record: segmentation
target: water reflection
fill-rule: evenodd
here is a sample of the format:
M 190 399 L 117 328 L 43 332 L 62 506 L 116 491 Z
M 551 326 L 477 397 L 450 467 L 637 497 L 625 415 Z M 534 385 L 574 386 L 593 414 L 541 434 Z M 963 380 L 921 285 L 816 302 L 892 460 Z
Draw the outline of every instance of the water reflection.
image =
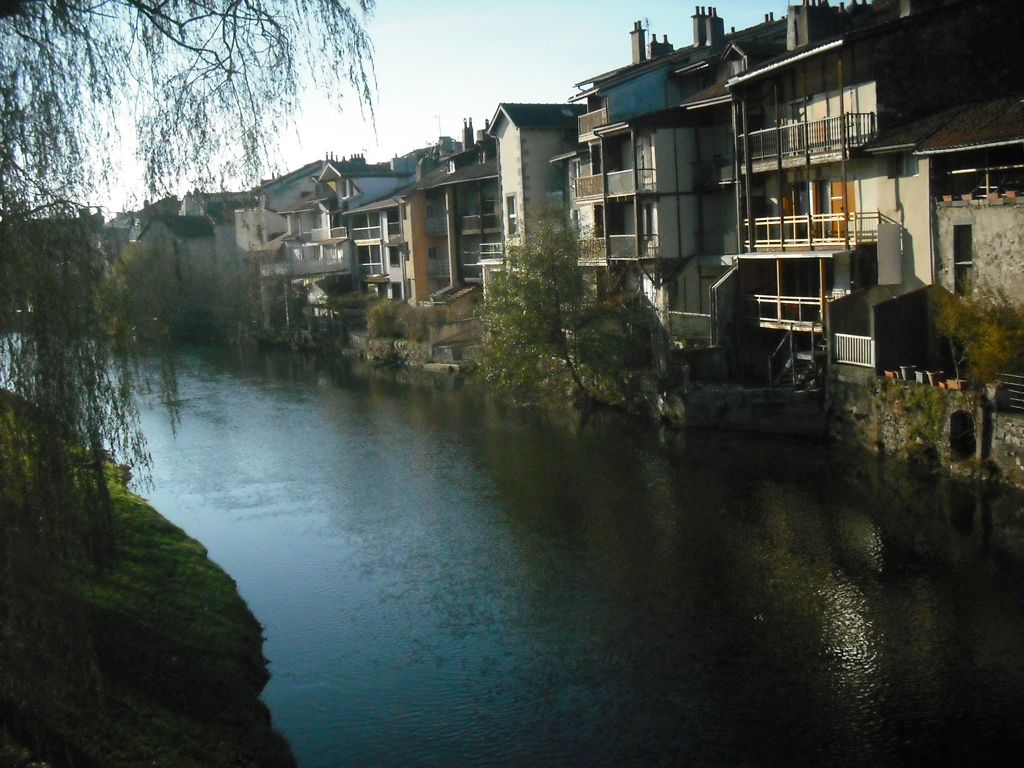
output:
M 365 375 L 353 366 L 283 354 L 236 358 L 192 352 L 183 359 L 184 418 L 176 442 L 153 413 L 144 425 L 157 463 L 156 506 L 203 541 L 233 576 L 266 628 L 273 675 L 265 697 L 304 765 L 802 765 L 1005 764 L 1024 756 L 1024 675 L 1020 501 L 1008 493 L 996 498 L 827 446 L 744 435 L 659 432 L 608 416 L 587 422 L 506 410 L 454 379 L 409 373 Z

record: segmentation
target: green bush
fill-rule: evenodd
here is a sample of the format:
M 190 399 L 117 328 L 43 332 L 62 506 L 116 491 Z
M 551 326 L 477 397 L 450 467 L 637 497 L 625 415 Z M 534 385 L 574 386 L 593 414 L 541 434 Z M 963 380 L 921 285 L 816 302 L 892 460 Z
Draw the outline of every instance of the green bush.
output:
M 420 343 L 428 342 L 430 337 L 430 329 L 448 322 L 448 313 L 444 307 L 415 307 L 401 302 L 385 299 L 379 299 L 371 305 L 367 313 L 368 330 L 371 338 L 401 338 Z

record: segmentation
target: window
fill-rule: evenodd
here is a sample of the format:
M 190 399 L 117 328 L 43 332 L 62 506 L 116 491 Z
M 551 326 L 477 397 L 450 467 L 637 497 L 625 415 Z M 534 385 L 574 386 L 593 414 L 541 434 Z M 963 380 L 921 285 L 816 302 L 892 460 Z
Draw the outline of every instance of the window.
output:
M 513 236 L 518 234 L 516 200 L 515 195 L 511 195 L 506 198 L 507 228 L 506 236 Z
M 400 300 L 402 297 L 402 287 L 400 283 L 390 283 L 390 298 L 394 300 Z
M 389 265 L 392 268 L 397 268 L 401 266 L 400 255 L 400 250 L 396 247 L 388 247 Z
M 970 291 L 973 274 L 973 248 L 972 225 L 953 225 L 954 292 L 958 294 L 964 294 Z

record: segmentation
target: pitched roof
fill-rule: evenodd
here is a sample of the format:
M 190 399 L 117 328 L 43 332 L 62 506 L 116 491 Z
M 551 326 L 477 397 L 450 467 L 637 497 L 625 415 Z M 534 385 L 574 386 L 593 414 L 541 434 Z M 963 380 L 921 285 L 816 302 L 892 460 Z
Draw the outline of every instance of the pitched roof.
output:
M 498 177 L 497 158 L 480 163 L 476 163 L 459 169 L 453 173 L 449 173 L 445 164 L 425 175 L 419 180 L 408 185 L 392 193 L 388 196 L 365 204 L 344 212 L 348 214 L 355 214 L 375 211 L 384 209 L 398 205 L 400 200 L 419 190 L 439 188 L 451 184 L 462 183 L 477 180 Z
M 881 152 L 912 148 L 916 153 L 925 154 L 971 148 L 1024 142 L 1024 98 L 1020 95 L 1011 97 L 955 107 L 883 133 L 865 147 L 868 151 Z
M 321 198 L 316 197 L 312 192 L 305 195 L 298 201 L 278 210 L 277 213 L 293 213 L 314 210 L 323 202 L 331 200 L 325 197 Z
M 502 103 L 497 106 L 494 118 L 491 122 L 492 127 L 502 112 L 508 120 L 520 128 L 550 128 L 568 130 L 575 132 L 577 128 L 577 118 L 586 111 L 585 106 L 565 103 L 552 104 L 548 103 Z

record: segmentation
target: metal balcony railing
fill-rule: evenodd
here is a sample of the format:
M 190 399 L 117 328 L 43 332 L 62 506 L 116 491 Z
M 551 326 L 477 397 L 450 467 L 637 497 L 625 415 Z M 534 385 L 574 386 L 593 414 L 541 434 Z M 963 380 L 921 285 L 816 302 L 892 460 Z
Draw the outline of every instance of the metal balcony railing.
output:
M 581 115 L 578 119 L 579 131 L 580 138 L 591 135 L 595 129 L 608 124 L 608 116 L 606 107 L 598 110 Z
M 609 244 L 608 249 L 608 255 L 610 259 L 630 259 L 635 260 L 638 256 L 636 235 L 631 234 L 624 235 L 609 235 L 607 239 Z
M 657 179 L 655 169 L 641 168 L 637 172 L 637 191 L 643 193 L 648 193 L 655 192 Z
M 330 239 L 348 239 L 348 231 L 346 227 L 332 227 L 330 231 Z

